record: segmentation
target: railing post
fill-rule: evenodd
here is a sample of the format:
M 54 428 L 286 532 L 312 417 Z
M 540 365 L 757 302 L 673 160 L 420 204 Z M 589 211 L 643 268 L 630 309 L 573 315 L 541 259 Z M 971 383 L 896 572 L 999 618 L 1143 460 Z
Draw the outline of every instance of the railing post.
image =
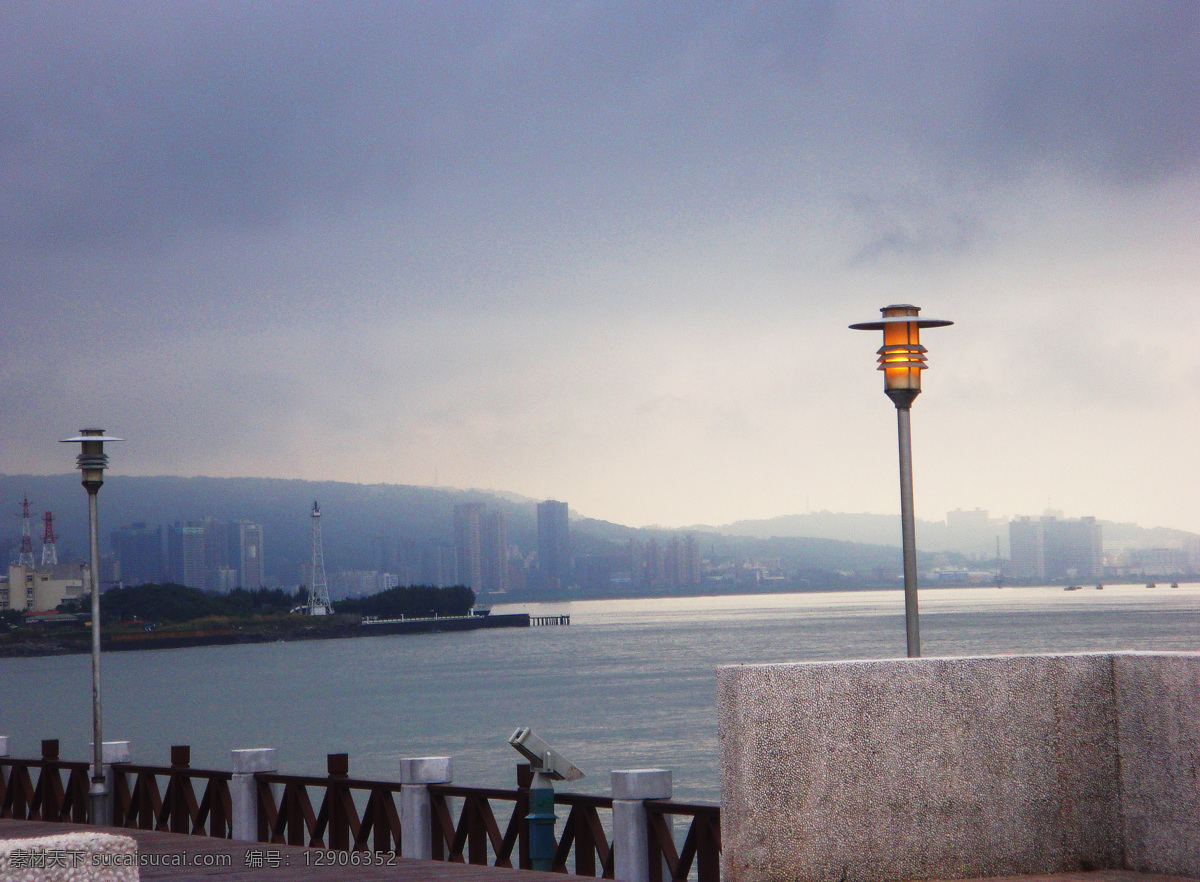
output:
M 0 736 L 0 758 L 7 758 L 9 754 L 9 736 Z M 0 768 L 0 785 L 7 790 L 9 772 L 8 767 L 4 766 Z
M 54 789 L 51 784 L 51 776 L 58 778 L 60 773 L 57 769 L 53 770 L 47 765 L 43 765 L 40 771 L 37 784 L 35 788 L 34 802 L 36 805 L 40 795 L 40 820 L 56 820 L 53 816 L 58 809 L 54 799 Z M 44 763 L 58 763 L 60 758 L 60 744 L 58 739 L 42 739 L 41 744 L 41 758 Z
M 517 775 L 518 797 L 514 811 L 519 819 L 518 850 L 518 868 L 525 870 L 532 869 L 532 862 L 529 849 L 529 826 L 528 822 L 529 804 L 529 793 L 533 780 L 533 775 L 530 763 L 521 763 L 516 766 Z
M 108 790 L 104 803 L 105 818 L 99 819 L 89 818 L 89 823 L 99 826 L 112 826 L 115 815 L 115 806 L 117 790 L 113 767 L 114 763 L 131 763 L 131 741 L 103 741 L 101 747 L 102 769 L 103 776 L 108 785 Z M 94 742 L 89 742 L 88 751 L 94 757 Z M 95 769 L 90 773 L 95 777 Z
M 345 851 L 349 851 L 351 846 L 348 820 L 343 799 L 346 791 L 340 782 L 348 777 L 348 753 L 327 754 L 327 771 L 328 779 L 326 795 L 328 810 L 328 844 L 330 849 Z
M 188 814 L 184 788 L 190 782 L 187 772 L 190 767 L 190 745 L 174 745 L 170 747 L 171 769 L 168 784 L 168 793 L 164 793 L 164 803 L 169 802 L 169 831 L 176 833 L 191 833 L 191 820 Z
M 232 775 L 230 784 L 232 840 L 259 842 L 258 803 L 257 782 L 254 775 L 258 772 L 278 772 L 277 750 L 272 748 L 231 749 L 232 765 Z
M 611 772 L 614 867 L 614 879 L 618 882 L 646 882 L 650 879 L 649 828 L 644 801 L 651 799 L 669 799 L 672 794 L 672 773 L 668 770 L 645 769 L 615 771 Z
M 432 860 L 432 807 L 428 784 L 449 784 L 452 780 L 452 766 L 451 757 L 402 758 L 400 766 L 401 796 L 400 814 L 401 826 L 401 853 L 404 857 L 426 860 Z

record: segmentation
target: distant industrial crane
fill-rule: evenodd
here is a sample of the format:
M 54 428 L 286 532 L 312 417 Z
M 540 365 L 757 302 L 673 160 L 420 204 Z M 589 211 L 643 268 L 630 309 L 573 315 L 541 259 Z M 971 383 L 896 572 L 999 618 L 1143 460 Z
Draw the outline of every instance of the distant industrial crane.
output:
M 332 615 L 334 611 L 330 600 L 323 555 L 321 525 L 319 504 L 314 500 L 312 512 L 312 552 L 311 581 L 307 614 L 312 615 Z
M 36 566 L 33 551 L 29 510 L 29 502 L 26 496 L 23 501 L 22 508 L 22 536 L 18 560 L 18 566 L 25 567 L 32 569 Z
M 56 566 L 58 562 L 57 560 L 56 543 L 53 527 L 53 514 L 48 511 L 44 513 L 44 532 L 41 561 L 41 567 Z

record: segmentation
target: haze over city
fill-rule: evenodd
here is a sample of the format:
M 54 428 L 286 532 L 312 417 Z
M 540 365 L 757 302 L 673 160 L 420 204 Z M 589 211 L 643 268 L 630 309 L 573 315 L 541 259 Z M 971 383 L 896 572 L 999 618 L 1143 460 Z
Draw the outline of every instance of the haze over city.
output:
M 1200 532 L 1200 479 L 1196 466 L 1200 249 L 1200 5 L 1191 2 L 759 3 L 678 6 L 642 3 L 64 3 L 7 5 L 0 35 L 0 367 L 0 473 L 69 472 L 75 452 L 55 442 L 93 424 L 129 440 L 111 448 L 110 482 L 127 475 L 253 476 L 483 488 L 569 501 L 575 512 L 628 525 L 717 523 L 818 510 L 889 513 L 897 511 L 895 414 L 874 368 L 878 336 L 846 329 L 894 302 L 956 324 L 924 333 L 930 363 L 913 416 L 917 517 L 979 506 L 997 516 L 1061 512 Z

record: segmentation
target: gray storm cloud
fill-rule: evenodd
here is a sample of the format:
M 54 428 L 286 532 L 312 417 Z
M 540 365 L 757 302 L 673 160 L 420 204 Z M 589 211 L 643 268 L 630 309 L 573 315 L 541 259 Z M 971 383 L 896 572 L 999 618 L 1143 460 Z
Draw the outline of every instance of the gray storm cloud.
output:
M 1104 179 L 1137 180 L 1194 167 L 1198 152 L 1200 10 L 1192 3 L 1073 3 L 851 4 L 847 3 L 698 5 L 684 9 L 646 4 L 178 4 L 70 4 L 16 7 L 5 13 L 2 92 L 4 177 L 0 198 L 8 246 L 39 249 L 152 238 L 182 229 L 276 225 L 295 212 L 330 211 L 363 192 L 401 211 L 465 191 L 488 201 L 524 200 L 534 212 L 551 213 L 574 200 L 599 201 L 601 209 L 653 211 L 653 202 L 668 196 L 699 212 L 745 189 L 753 199 L 781 185 L 790 190 L 822 166 L 867 182 L 889 175 L 879 168 L 923 159 L 951 172 L 1018 175 L 1032 162 L 1052 161 Z
M 820 384 L 772 374 L 859 378 L 858 341 L 836 335 L 890 299 L 919 299 L 959 320 L 958 334 L 1054 381 L 1027 384 L 1048 411 L 1109 398 L 1117 423 L 1125 401 L 1178 401 L 1139 393 L 1197 369 L 1173 347 L 1197 315 L 1184 295 L 1196 253 L 1178 233 L 1192 223 L 1200 147 L 1200 6 L 1192 2 L 736 3 L 74 3 L 9 5 L 0 37 L 0 261 L 5 471 L 54 469 L 30 444 L 91 408 L 128 422 L 155 447 L 182 450 L 190 472 L 279 474 L 289 467 L 266 452 L 267 425 L 324 427 L 352 450 L 355 432 L 404 438 L 402 454 L 373 439 L 374 480 L 421 480 L 441 449 L 457 451 L 442 474 L 516 491 L 590 499 L 617 518 L 621 494 L 693 499 L 685 473 L 730 461 L 728 497 L 743 494 L 748 517 L 788 505 L 748 488 L 762 476 L 741 470 L 763 448 L 762 473 L 792 466 L 762 431 L 806 433 L 813 460 L 858 447 L 863 422 L 837 429 L 849 379 Z M 981 400 L 1017 407 L 987 372 L 954 378 L 957 340 L 948 332 L 936 365 L 965 408 Z M 1093 336 L 1036 347 L 1022 320 L 1066 329 L 1083 290 Z M 1131 376 L 1112 372 L 1110 355 L 1125 337 L 1152 362 Z M 627 471 L 607 496 L 588 481 L 555 489 L 573 474 Z M 221 427 L 220 456 L 188 441 L 207 422 Z M 663 466 L 681 432 L 692 457 Z M 990 503 L 954 497 L 950 487 L 933 495 L 951 507 Z M 996 479 L 994 507 L 1021 505 Z M 1090 391 L 1099 375 L 1111 377 L 1108 397 Z M 313 476 L 337 467 L 313 453 Z M 610 428 L 637 424 L 640 441 Z M 814 422 L 830 428 L 828 443 L 811 433 Z M 873 505 L 867 490 L 845 504 Z M 793 353 L 775 334 L 790 327 Z M 170 469 L 167 458 L 134 468 Z M 680 473 L 659 487 L 655 472 Z M 553 481 L 535 473 L 553 461 Z

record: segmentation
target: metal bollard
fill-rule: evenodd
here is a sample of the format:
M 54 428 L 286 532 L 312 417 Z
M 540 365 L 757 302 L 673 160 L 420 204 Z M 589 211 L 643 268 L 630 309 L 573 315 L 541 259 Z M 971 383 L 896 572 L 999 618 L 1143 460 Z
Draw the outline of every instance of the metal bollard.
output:
M 529 792 L 529 813 L 527 817 L 529 830 L 530 850 L 532 870 L 552 871 L 557 844 L 555 832 L 555 823 L 553 779 L 549 773 L 538 771 L 534 775 L 533 785 Z

